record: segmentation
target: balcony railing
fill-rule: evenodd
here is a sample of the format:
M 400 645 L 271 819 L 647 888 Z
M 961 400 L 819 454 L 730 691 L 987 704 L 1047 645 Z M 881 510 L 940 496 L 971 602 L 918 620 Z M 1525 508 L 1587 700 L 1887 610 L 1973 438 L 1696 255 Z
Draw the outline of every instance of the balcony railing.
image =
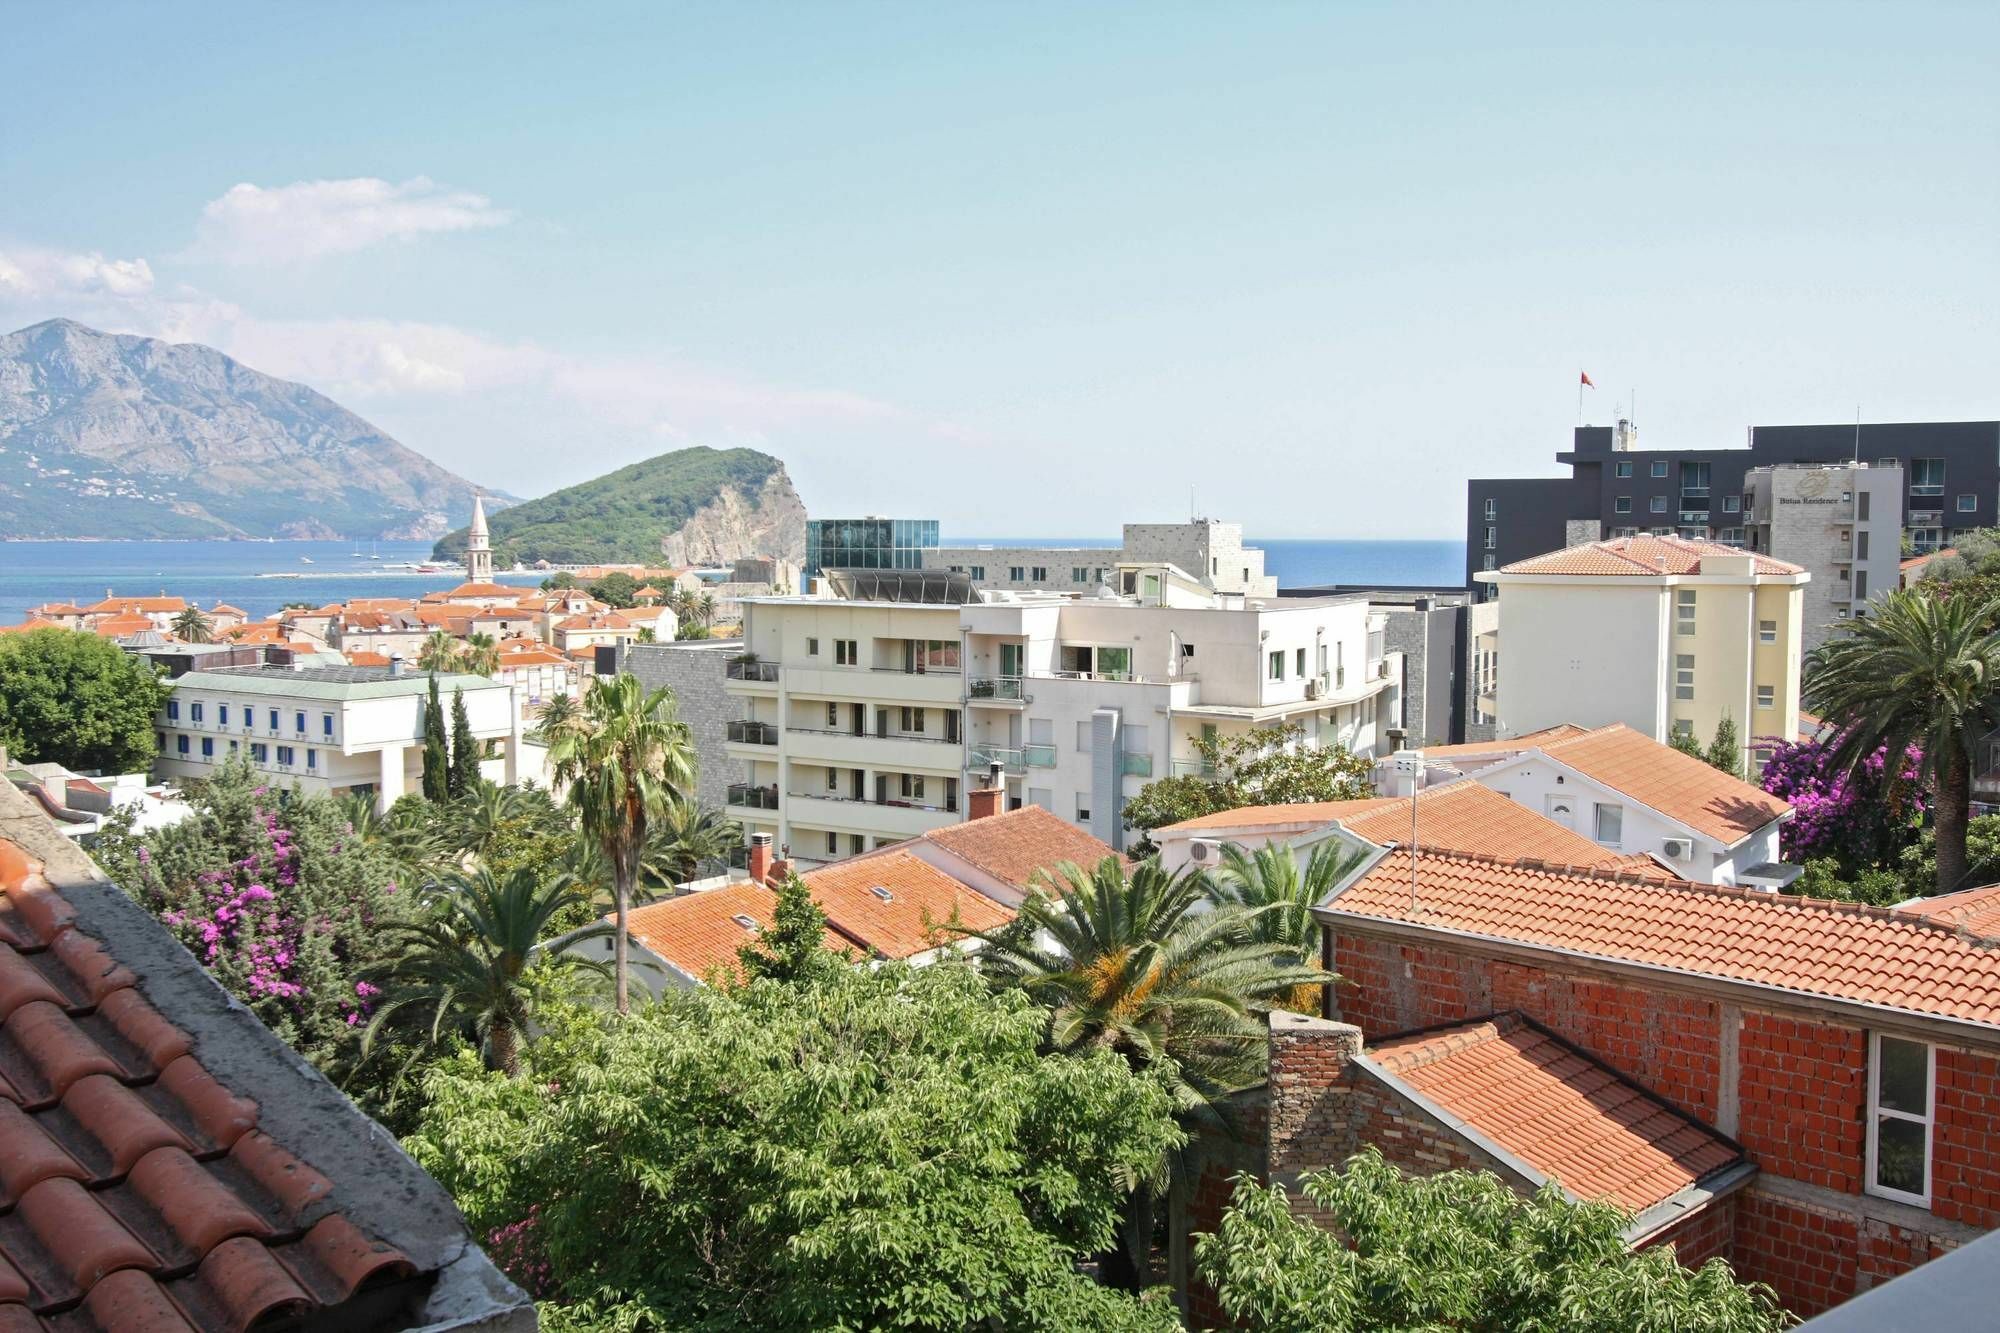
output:
M 1121 775 L 1139 776 L 1150 778 L 1154 772 L 1154 763 L 1152 754 L 1133 752 L 1121 752 L 1119 759 L 1119 771 Z
M 758 661 L 731 661 L 726 664 L 726 678 L 733 680 L 766 683 L 774 683 L 779 679 L 780 667 L 777 663 Z
M 1213 778 L 1219 775 L 1217 768 L 1206 760 L 1172 760 L 1171 765 L 1172 775 L 1178 777 L 1190 777 Z
M 974 700 L 1022 701 L 1024 697 L 1023 680 L 1019 677 L 1006 676 L 974 678 L 968 683 L 968 696 Z
M 824 728 L 792 725 L 785 729 L 791 733 L 798 734 L 850 737 L 856 739 L 924 742 L 945 745 L 958 745 L 958 738 L 946 735 L 937 735 L 889 730 L 869 730 L 857 732 L 849 728 Z
M 1031 744 L 1023 747 L 1022 753 L 1026 767 L 1053 768 L 1056 762 L 1056 750 L 1053 744 Z
M 779 794 L 776 786 L 759 786 L 751 784 L 730 784 L 727 790 L 726 803 L 730 806 L 755 809 L 774 810 L 779 809 Z
M 725 729 L 728 742 L 770 746 L 778 744 L 778 728 L 772 724 L 758 721 L 730 721 Z
M 987 747 L 972 747 L 968 755 L 968 768 L 974 772 L 987 770 L 997 762 L 1005 773 L 1019 774 L 1025 770 L 1025 761 L 1023 751 L 1018 749 Z
M 1680 493 L 1683 501 L 1706 500 L 1710 498 L 1710 487 L 1705 485 L 1688 485 L 1684 484 Z
M 938 813 L 957 813 L 959 808 L 955 799 L 933 804 L 918 798 L 887 797 L 881 798 L 857 797 L 831 792 L 806 791 L 789 793 L 795 799 L 824 800 L 848 804 L 868 805 L 889 808 L 897 808 Z

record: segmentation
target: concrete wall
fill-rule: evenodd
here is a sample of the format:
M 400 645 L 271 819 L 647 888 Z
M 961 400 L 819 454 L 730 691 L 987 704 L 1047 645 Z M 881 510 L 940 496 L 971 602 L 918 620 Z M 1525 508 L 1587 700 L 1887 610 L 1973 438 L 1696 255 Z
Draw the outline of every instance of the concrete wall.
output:
M 1411 746 L 1464 742 L 1465 715 L 1461 713 L 1461 660 L 1467 611 L 1464 606 L 1441 606 L 1424 598 L 1412 604 L 1375 604 L 1375 610 L 1386 613 L 1385 640 L 1388 649 L 1403 653 L 1404 691 L 1404 721 Z
M 725 690 L 725 670 L 728 659 L 743 651 L 739 640 L 697 640 L 684 643 L 627 644 L 620 650 L 619 671 L 634 675 L 649 690 L 665 687 L 674 692 L 682 719 L 689 725 L 698 760 L 697 799 L 704 809 L 722 809 L 729 783 L 747 780 L 741 764 L 728 756 L 724 749 L 728 722 L 746 717 L 745 702 Z
M 1668 589 L 1621 578 L 1563 584 L 1512 584 L 1502 588 L 1497 734 L 1514 735 L 1568 722 L 1590 727 L 1620 722 L 1664 742 L 1670 733 L 1667 699 L 1672 687 Z

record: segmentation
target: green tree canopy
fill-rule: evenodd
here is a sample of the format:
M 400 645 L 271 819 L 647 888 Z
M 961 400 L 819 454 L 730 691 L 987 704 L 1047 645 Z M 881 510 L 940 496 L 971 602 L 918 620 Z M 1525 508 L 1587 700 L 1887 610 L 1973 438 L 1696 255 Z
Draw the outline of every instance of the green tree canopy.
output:
M 1254 729 L 1237 735 L 1198 738 L 1193 744 L 1201 757 L 1201 772 L 1167 776 L 1149 783 L 1124 807 L 1123 820 L 1128 828 L 1148 831 L 1172 823 L 1246 805 L 1358 799 L 1372 795 L 1371 762 L 1340 747 L 1304 745 L 1305 729 L 1295 724 Z
M 1370 1148 L 1339 1170 L 1308 1175 L 1302 1188 L 1347 1238 L 1291 1214 L 1283 1188 L 1242 1179 L 1216 1233 L 1196 1240 L 1196 1266 L 1230 1316 L 1261 1333 L 1371 1333 L 1375 1330 L 1453 1330 L 1470 1333 L 1763 1333 L 1788 1324 L 1768 1287 L 1739 1284 L 1727 1264 L 1718 1258 L 1691 1272 L 1679 1266 L 1669 1248 L 1629 1249 L 1621 1234 L 1627 1218 L 1610 1205 L 1570 1202 L 1554 1184 L 1524 1200 L 1492 1173 L 1447 1172 L 1427 1177 L 1409 1177 Z
M 614 608 L 628 608 L 636 605 L 636 593 L 639 585 L 631 574 L 615 570 L 589 584 L 587 590 L 592 597 Z
M 1138 1299 L 1096 1286 L 1076 1265 L 1111 1239 L 1125 1191 L 1181 1142 L 1164 1089 L 1105 1050 L 1052 1059 L 1039 1049 L 1047 1017 L 1019 993 L 994 995 L 963 962 L 926 967 L 833 968 L 802 987 L 761 980 L 736 989 L 679 991 L 621 1021 L 580 1009 L 545 1014 L 546 1033 L 523 1052 L 524 1078 L 490 1074 L 469 1052 L 433 1068 L 423 1122 L 406 1146 L 448 1188 L 501 1262 L 545 1297 L 545 1327 L 709 1331 L 855 1329 L 1178 1330 L 1171 1301 Z
M 1711 743 L 1703 757 L 1710 766 L 1739 779 L 1743 777 L 1743 759 L 1742 746 L 1733 718 L 1726 714 L 1720 720 Z
M 473 735 L 461 689 L 454 687 L 451 708 L 451 752 L 447 776 L 449 793 L 455 801 L 476 795 L 482 780 L 480 772 L 481 744 Z
M 122 773 L 147 768 L 156 750 L 156 717 L 169 692 L 151 665 L 97 635 L 64 629 L 46 629 L 0 636 L 0 743 L 16 762 L 56 762 L 76 770 Z
M 428 694 L 423 717 L 424 745 L 421 786 L 423 796 L 432 802 L 441 803 L 450 800 L 450 759 L 445 719 L 440 700 L 436 674 L 429 678 Z

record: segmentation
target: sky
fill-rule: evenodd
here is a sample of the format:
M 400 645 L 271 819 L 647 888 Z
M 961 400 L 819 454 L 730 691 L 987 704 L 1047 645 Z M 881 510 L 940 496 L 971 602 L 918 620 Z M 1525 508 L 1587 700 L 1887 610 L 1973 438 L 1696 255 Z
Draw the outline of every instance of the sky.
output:
M 1112 536 L 1120 523 L 1208 514 L 1267 538 L 1462 537 L 1468 476 L 1552 475 L 1579 412 L 1601 425 L 1629 410 L 1650 446 L 1735 446 L 1753 424 L 2000 418 L 2000 5 L 781 4 L 57 5 L 0 0 L 0 332 L 50 317 L 217 346 L 257 369 L 310 383 L 431 458 L 484 485 L 532 496 L 686 444 L 759 447 L 783 459 L 812 514 L 935 517 L 951 535 Z

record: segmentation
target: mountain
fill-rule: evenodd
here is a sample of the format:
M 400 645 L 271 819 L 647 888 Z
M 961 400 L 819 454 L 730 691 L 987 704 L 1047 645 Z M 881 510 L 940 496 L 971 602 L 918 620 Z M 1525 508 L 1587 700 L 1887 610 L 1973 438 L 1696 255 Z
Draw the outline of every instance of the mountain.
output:
M 475 485 L 432 463 L 317 391 L 253 371 L 213 348 L 102 332 L 59 318 L 0 337 L 0 538 L 216 538 L 225 537 L 422 538 L 468 520 Z M 492 510 L 512 499 L 484 491 Z
M 801 561 L 804 553 L 805 511 L 780 460 L 754 450 L 693 447 L 662 455 L 515 506 L 491 518 L 490 530 L 496 566 L 543 561 L 553 564 L 667 562 L 674 565 L 721 563 L 743 556 L 766 555 Z M 459 559 L 467 536 L 462 528 L 439 539 L 434 552 L 438 559 Z

